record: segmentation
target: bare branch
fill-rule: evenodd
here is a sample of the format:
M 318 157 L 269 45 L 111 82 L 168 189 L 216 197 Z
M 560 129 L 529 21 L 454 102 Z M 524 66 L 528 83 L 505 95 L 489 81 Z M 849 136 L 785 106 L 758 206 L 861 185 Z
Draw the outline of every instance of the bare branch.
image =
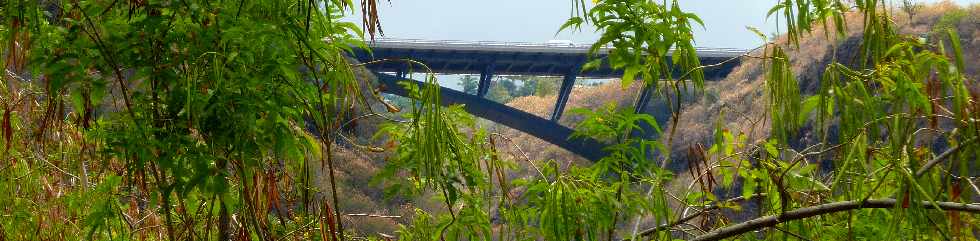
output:
M 798 220 L 820 215 L 857 209 L 872 208 L 894 208 L 898 202 L 894 199 L 874 199 L 862 202 L 860 201 L 847 201 L 837 202 L 802 208 L 786 212 L 780 215 L 772 215 L 758 218 L 741 223 L 717 229 L 698 237 L 692 240 L 700 241 L 717 240 L 731 237 L 751 231 L 774 226 L 778 224 L 794 220 Z M 948 210 L 961 211 L 980 214 L 980 204 L 971 204 L 951 202 L 936 202 L 941 209 Z M 922 208 L 931 209 L 936 208 L 930 202 L 924 201 L 920 204 Z
M 400 218 L 403 216 L 395 215 L 384 215 L 374 214 L 360 213 L 357 213 L 353 214 L 346 214 L 346 216 L 351 217 L 365 217 L 378 218 L 382 218 L 395 219 Z
M 661 225 L 656 227 L 644 230 L 637 235 L 637 237 L 648 236 L 653 234 L 659 231 L 667 230 L 668 229 L 684 223 L 713 210 L 717 209 L 721 207 L 719 204 L 710 205 L 704 206 L 704 208 L 696 213 L 680 218 L 677 220 L 668 224 Z M 747 197 L 743 196 L 736 197 L 731 199 L 725 200 L 726 203 L 738 202 L 759 197 L 764 197 L 767 193 L 760 193 L 756 194 L 753 194 Z

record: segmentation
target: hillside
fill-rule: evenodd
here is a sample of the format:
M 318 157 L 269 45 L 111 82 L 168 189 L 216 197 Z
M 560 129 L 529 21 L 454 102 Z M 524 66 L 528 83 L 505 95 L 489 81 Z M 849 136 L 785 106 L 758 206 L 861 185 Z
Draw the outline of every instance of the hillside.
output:
M 686 107 L 679 122 L 677 133 L 685 133 L 678 136 L 674 152 L 676 156 L 682 156 L 687 153 L 681 149 L 696 143 L 711 144 L 712 124 L 724 113 L 723 125 L 732 131 L 746 133 L 752 141 L 765 139 L 769 134 L 770 125 L 768 117 L 764 86 L 764 70 L 760 60 L 753 58 L 743 58 L 743 63 L 738 67 L 724 80 L 712 86 L 706 87 L 708 92 L 720 93 L 717 102 L 700 101 Z M 848 36 L 842 39 L 826 39 L 822 30 L 815 31 L 812 36 L 801 40 L 798 48 L 791 46 L 785 47 L 791 60 L 792 70 L 803 87 L 800 91 L 805 95 L 813 94 L 818 89 L 824 66 L 836 58 L 843 64 L 853 66 L 856 58 L 860 58 L 861 22 L 857 15 L 850 15 L 848 22 Z M 980 58 L 980 18 L 980 5 L 961 7 L 945 2 L 923 8 L 910 19 L 906 16 L 895 17 L 900 32 L 934 38 L 943 36 L 933 30 L 947 26 L 956 27 L 961 37 L 966 63 L 976 63 Z M 980 73 L 977 64 L 967 64 L 966 74 L 974 81 L 968 83 L 976 89 L 976 80 Z M 798 136 L 798 145 L 803 146 L 818 140 L 805 128 Z M 776 41 L 786 46 L 787 40 L 783 37 Z M 761 50 L 757 50 L 750 55 L 761 56 Z
M 673 147 L 673 157 L 684 159 L 688 146 L 699 143 L 706 145 L 711 145 L 714 125 L 724 112 L 724 126 L 733 131 L 745 133 L 754 141 L 768 138 L 769 127 L 764 86 L 764 71 L 761 61 L 755 58 L 742 57 L 742 63 L 723 80 L 706 83 L 705 92 L 685 98 L 685 103 L 675 133 Z M 823 73 L 822 67 L 835 58 L 846 64 L 852 63 L 859 53 L 861 22 L 857 15 L 850 15 L 848 22 L 848 36 L 842 39 L 826 39 L 823 30 L 816 30 L 809 38 L 800 39 L 799 48 L 788 46 L 785 37 L 778 38 L 776 42 L 786 46 L 796 78 L 804 85 L 803 94 L 812 94 L 819 86 L 820 77 Z M 948 2 L 923 7 L 910 19 L 906 16 L 896 17 L 901 32 L 936 37 L 935 29 L 946 26 L 956 27 L 963 47 L 966 63 L 976 63 L 980 60 L 980 19 L 980 5 L 961 7 Z M 597 87 L 574 89 L 566 110 L 583 107 L 594 108 L 611 102 L 623 107 L 630 106 L 638 90 L 636 85 L 623 90 L 617 80 Z M 536 159 L 579 160 L 581 159 L 544 142 L 501 126 L 493 126 L 522 144 L 522 148 Z M 542 97 L 532 96 L 512 100 L 508 105 L 542 116 L 550 114 L 555 98 L 551 96 Z M 966 74 L 973 80 L 980 76 L 980 64 L 967 64 Z M 567 114 L 560 122 L 565 125 L 574 127 L 578 119 Z M 799 140 L 807 143 L 809 132 L 803 132 Z M 762 50 L 756 50 L 749 55 L 762 56 Z M 650 110 L 659 107 L 657 103 L 652 103 Z M 669 125 L 665 125 L 665 131 L 669 132 Z M 977 88 L 975 80 L 972 85 Z

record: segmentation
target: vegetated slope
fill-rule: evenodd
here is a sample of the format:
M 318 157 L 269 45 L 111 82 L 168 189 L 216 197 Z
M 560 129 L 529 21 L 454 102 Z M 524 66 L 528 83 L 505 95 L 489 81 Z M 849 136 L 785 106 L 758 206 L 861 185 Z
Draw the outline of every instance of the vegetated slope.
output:
M 754 58 L 743 58 L 743 62 L 727 78 L 716 85 L 707 87 L 706 92 L 718 93 L 717 101 L 711 102 L 704 99 L 686 107 L 682 112 L 676 132 L 674 153 L 676 157 L 683 157 L 688 146 L 698 143 L 711 144 L 715 121 L 720 121 L 726 129 L 738 133 L 746 133 L 751 143 L 768 137 L 770 128 L 764 85 L 765 71 L 761 60 Z M 860 53 L 861 31 L 862 19 L 857 15 L 849 15 L 848 20 L 848 35 L 842 38 L 835 38 L 832 33 L 829 40 L 823 29 L 819 29 L 810 36 L 800 40 L 799 47 L 788 45 L 785 37 L 778 38 L 776 42 L 784 45 L 791 60 L 792 69 L 802 87 L 801 92 L 805 95 L 812 95 L 819 89 L 821 76 L 825 67 L 835 59 L 842 64 L 855 66 Z M 931 38 L 946 37 L 942 28 L 955 27 L 960 36 L 967 68 L 965 72 L 971 85 L 976 89 L 976 80 L 980 74 L 977 63 L 980 57 L 980 5 L 961 7 L 948 2 L 922 7 L 910 18 L 902 13 L 895 17 L 900 32 Z M 811 126 L 807 126 L 798 134 L 794 144 L 800 147 L 815 143 L 821 139 L 811 130 Z M 752 52 L 751 56 L 762 56 L 762 50 Z
M 769 136 L 768 110 L 765 93 L 765 71 L 761 59 L 743 56 L 742 61 L 724 80 L 706 83 L 705 91 L 685 97 L 677 128 L 673 130 L 672 155 L 683 167 L 687 151 L 690 146 L 700 143 L 706 146 L 712 144 L 715 125 L 719 122 L 724 128 L 737 133 L 744 133 L 752 142 L 764 139 Z M 829 39 L 823 30 L 818 28 L 811 36 L 801 39 L 798 47 L 788 45 L 784 36 L 775 40 L 783 45 L 790 57 L 793 70 L 803 87 L 802 92 L 808 96 L 818 90 L 823 69 L 835 58 L 841 63 L 853 66 L 860 54 L 861 28 L 862 20 L 854 13 L 848 17 L 848 35 L 842 38 L 831 35 Z M 969 80 L 975 85 L 980 72 L 980 45 L 980 4 L 964 7 L 947 2 L 921 7 L 911 18 L 897 10 L 896 20 L 901 32 L 933 38 L 942 37 L 946 34 L 938 30 L 947 27 L 955 27 L 960 36 Z M 593 108 L 612 103 L 622 108 L 630 106 L 639 89 L 636 85 L 622 90 L 619 81 L 612 81 L 599 86 L 590 88 L 576 87 L 566 109 L 580 107 Z M 583 160 L 573 154 L 530 136 L 501 126 L 492 127 L 509 137 L 517 144 L 534 160 Z M 537 97 L 530 96 L 513 99 L 508 105 L 543 117 L 550 115 L 556 96 Z M 796 141 L 798 145 L 811 144 L 819 139 L 806 126 Z M 573 128 L 580 119 L 566 113 L 560 122 Z M 657 110 L 666 108 L 660 103 L 651 103 L 647 109 L 648 113 Z M 759 49 L 749 54 L 753 56 L 762 56 L 763 50 Z M 662 125 L 669 134 L 671 124 Z

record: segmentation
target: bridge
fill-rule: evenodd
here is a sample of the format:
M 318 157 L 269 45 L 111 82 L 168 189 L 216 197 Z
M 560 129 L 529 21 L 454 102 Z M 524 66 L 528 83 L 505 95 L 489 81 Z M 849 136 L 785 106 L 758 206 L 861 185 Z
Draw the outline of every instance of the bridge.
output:
M 591 160 L 597 160 L 605 156 L 604 145 L 595 140 L 586 138 L 569 139 L 574 130 L 558 124 L 577 77 L 600 78 L 617 78 L 622 76 L 622 72 L 613 69 L 605 63 L 597 68 L 583 71 L 582 67 L 588 59 L 588 51 L 591 46 L 562 43 L 544 43 L 395 39 L 379 39 L 369 44 L 371 51 L 356 48 L 352 56 L 364 64 L 378 76 L 379 82 L 386 87 L 385 92 L 407 97 L 407 92 L 396 82 L 406 80 L 409 72 L 431 72 L 439 74 L 481 74 L 476 95 L 468 94 L 445 87 L 441 87 L 443 105 L 462 104 L 467 111 L 474 115 L 524 132 Z M 504 76 L 509 75 L 562 76 L 563 80 L 558 91 L 558 96 L 549 120 L 484 98 L 488 92 L 494 76 Z M 722 79 L 738 64 L 739 60 L 730 60 L 745 53 L 747 50 L 724 48 L 697 48 L 702 65 L 718 65 L 704 70 L 706 79 Z M 646 88 L 641 93 L 639 105 L 635 107 L 637 111 L 644 110 L 652 95 L 652 89 Z M 402 61 L 376 61 L 408 59 L 424 63 L 428 69 Z M 603 58 L 610 49 L 602 47 L 596 57 Z M 418 84 L 425 84 L 414 80 Z

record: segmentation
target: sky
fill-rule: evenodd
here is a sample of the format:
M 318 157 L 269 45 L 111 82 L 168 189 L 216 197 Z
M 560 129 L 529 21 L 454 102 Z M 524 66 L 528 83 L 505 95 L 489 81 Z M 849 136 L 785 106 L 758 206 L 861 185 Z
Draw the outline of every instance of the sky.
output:
M 568 40 L 578 43 L 592 43 L 599 35 L 589 28 L 578 32 L 565 31 L 556 35 L 556 31 L 571 15 L 573 0 L 389 0 L 380 0 L 379 12 L 385 36 L 389 38 L 408 38 L 438 40 L 469 40 L 531 42 L 543 43 L 553 39 Z M 703 47 L 752 48 L 762 43 L 756 35 L 745 28 L 747 26 L 757 27 L 768 34 L 777 32 L 775 19 L 766 20 L 766 12 L 774 5 L 776 0 L 679 0 L 683 10 L 698 14 L 705 23 L 704 28 L 697 28 L 695 32 L 696 45 Z M 960 4 L 980 3 L 980 0 L 954 0 Z M 360 16 L 351 16 L 350 20 L 359 22 Z M 934 2 L 937 0 L 918 0 L 918 2 Z

